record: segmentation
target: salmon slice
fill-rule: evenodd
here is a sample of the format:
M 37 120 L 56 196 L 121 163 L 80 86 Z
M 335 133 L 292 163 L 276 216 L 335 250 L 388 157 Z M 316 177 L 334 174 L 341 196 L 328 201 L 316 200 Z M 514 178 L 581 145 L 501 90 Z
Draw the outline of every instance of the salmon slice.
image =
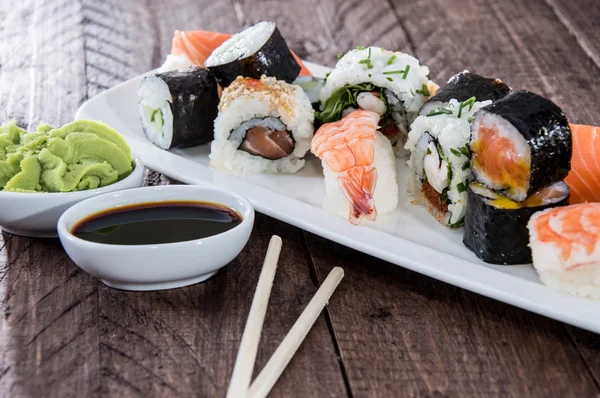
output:
M 204 67 L 205 61 L 215 49 L 232 36 L 231 34 L 209 31 L 198 30 L 190 31 L 181 31 L 177 30 L 173 36 L 171 55 L 185 55 L 193 64 Z M 295 59 L 301 67 L 300 74 L 306 76 L 313 76 L 310 72 L 304 65 L 300 58 L 292 52 Z
M 565 180 L 571 191 L 570 203 L 574 204 L 586 202 L 600 202 L 600 128 L 592 126 L 571 124 L 573 143 L 573 152 L 571 162 L 571 170 Z

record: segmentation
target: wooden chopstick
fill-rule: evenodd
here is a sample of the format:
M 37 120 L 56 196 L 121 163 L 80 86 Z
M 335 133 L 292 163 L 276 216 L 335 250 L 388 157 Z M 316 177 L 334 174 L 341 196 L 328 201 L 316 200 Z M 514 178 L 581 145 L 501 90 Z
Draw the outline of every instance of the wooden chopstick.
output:
M 250 398 L 259 398 L 266 397 L 290 361 L 310 330 L 344 275 L 343 269 L 339 267 L 334 267 L 309 303 L 276 350 L 265 366 L 251 385 L 247 396 Z
M 227 395 L 228 398 L 243 398 L 247 396 L 255 362 L 259 342 L 275 273 L 282 245 L 282 241 L 279 236 L 273 235 L 270 241 L 267 253 L 259 279 L 245 328 L 242 337 Z

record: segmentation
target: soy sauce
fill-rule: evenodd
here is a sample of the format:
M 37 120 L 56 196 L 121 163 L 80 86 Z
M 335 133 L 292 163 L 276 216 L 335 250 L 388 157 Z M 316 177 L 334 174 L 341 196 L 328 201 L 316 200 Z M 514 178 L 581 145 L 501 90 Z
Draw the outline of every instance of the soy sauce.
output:
M 72 233 L 79 238 L 89 241 L 99 243 L 121 245 L 137 245 L 170 243 L 187 241 L 204 238 L 222 233 L 234 228 L 242 222 L 242 216 L 229 207 L 213 203 L 193 201 L 167 201 L 156 203 L 144 203 L 125 206 L 100 212 L 80 221 L 72 229 Z

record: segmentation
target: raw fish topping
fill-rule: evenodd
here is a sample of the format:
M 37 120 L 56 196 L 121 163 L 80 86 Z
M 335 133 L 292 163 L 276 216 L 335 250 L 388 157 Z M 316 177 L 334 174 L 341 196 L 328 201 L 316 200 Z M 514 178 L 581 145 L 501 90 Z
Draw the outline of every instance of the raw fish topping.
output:
M 560 248 L 561 258 L 565 268 L 570 269 L 586 264 L 586 262 L 581 262 L 577 254 L 579 253 L 589 257 L 593 254 L 600 241 L 600 203 L 586 203 L 582 204 L 553 209 L 543 213 L 535 220 L 535 228 L 537 232 L 537 239 L 544 243 L 551 243 Z

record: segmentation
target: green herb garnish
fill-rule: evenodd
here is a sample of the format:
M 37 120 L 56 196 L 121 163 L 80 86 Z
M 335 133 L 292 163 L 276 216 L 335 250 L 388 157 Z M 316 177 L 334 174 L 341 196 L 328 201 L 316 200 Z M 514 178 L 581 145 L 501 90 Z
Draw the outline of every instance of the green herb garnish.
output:
M 450 114 L 454 113 L 450 110 L 446 108 L 437 108 L 437 110 L 433 110 L 426 114 L 426 117 L 430 117 L 439 115 L 444 114 Z
M 473 120 L 473 118 L 472 117 L 468 117 L 468 119 L 467 119 L 470 124 Z
M 456 156 L 459 157 L 461 156 L 461 152 L 460 152 L 457 150 L 453 148 L 450 148 L 450 152 Z
M 389 77 L 386 77 L 387 80 L 391 82 L 393 82 L 393 79 Z
M 368 54 L 367 58 L 370 59 L 371 53 L 371 49 L 369 46 L 368 50 Z
M 376 88 L 373 84 L 369 83 L 362 84 L 345 86 L 336 89 L 323 105 L 323 111 L 315 113 L 318 118 L 325 123 L 333 122 L 332 121 L 340 120 L 342 111 L 348 107 L 357 105 L 357 97 L 360 92 L 370 92 L 375 90 Z
M 464 171 L 466 170 L 470 167 L 470 163 L 469 162 L 465 162 L 462 167 L 463 172 Z
M 358 50 L 363 50 L 366 48 L 364 46 L 360 46 L 360 45 L 355 48 Z
M 366 64 L 368 70 L 369 69 L 373 68 L 373 65 L 370 59 L 364 59 L 359 61 L 359 64 Z
M 468 148 L 466 146 L 464 147 L 460 147 L 459 150 L 461 153 L 463 155 L 468 158 L 470 156 L 470 152 Z
M 408 73 L 410 69 L 410 65 L 407 65 L 404 71 L 403 76 L 403 80 L 407 80 L 406 79 L 408 75 Z
M 429 96 L 430 94 L 429 92 L 426 84 L 423 84 L 421 89 L 419 89 L 415 90 L 416 93 L 421 94 L 425 96 Z
M 459 111 L 458 109 L 457 117 L 460 118 L 462 114 L 462 110 L 468 106 L 469 106 L 469 111 L 472 109 L 473 105 L 476 100 L 476 97 L 472 97 L 462 102 L 461 103 L 459 106 Z
M 338 56 L 338 60 L 342 58 L 344 55 L 343 53 L 339 53 Z
M 404 70 L 396 70 L 392 71 L 388 71 L 382 73 L 385 75 L 400 74 L 402 74 L 404 73 Z
M 397 56 L 397 54 L 396 56 L 395 54 L 391 56 L 386 63 L 386 65 L 390 65 L 396 60 Z
M 459 193 L 462 193 L 467 191 L 467 189 L 466 185 L 462 182 L 461 181 L 458 185 L 457 183 L 457 189 Z

